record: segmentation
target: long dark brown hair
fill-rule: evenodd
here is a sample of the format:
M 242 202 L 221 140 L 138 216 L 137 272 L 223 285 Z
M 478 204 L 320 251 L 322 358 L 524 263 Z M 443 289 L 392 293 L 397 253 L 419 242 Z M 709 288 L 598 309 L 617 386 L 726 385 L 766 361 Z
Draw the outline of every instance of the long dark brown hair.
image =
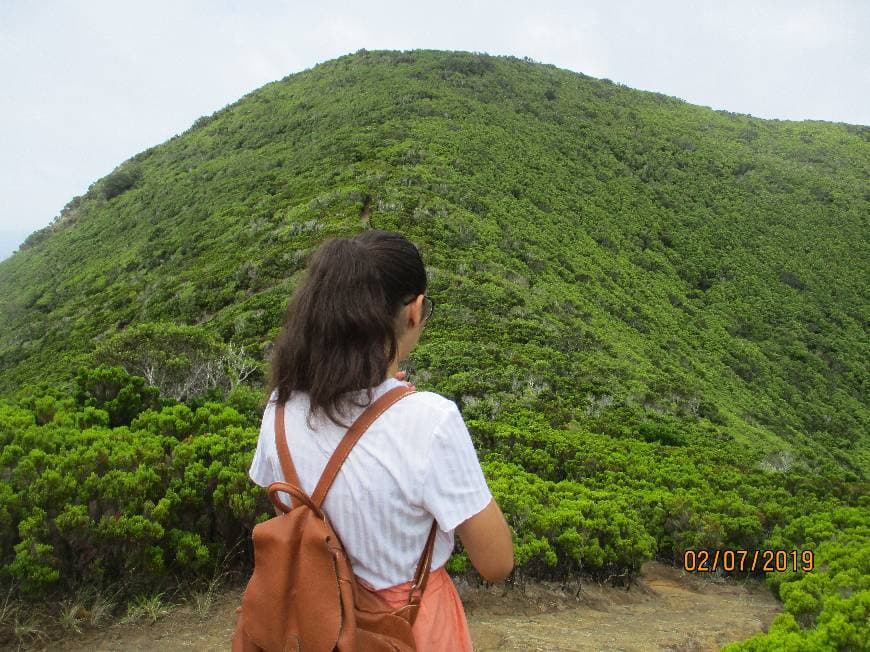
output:
M 344 416 L 349 403 L 362 407 L 369 405 L 373 398 L 372 388 L 384 382 L 391 361 L 398 352 L 396 317 L 406 301 L 426 292 L 427 282 L 425 267 L 417 247 L 401 234 L 371 228 L 351 238 L 330 238 L 310 255 L 305 276 L 291 297 L 285 316 L 282 330 L 276 340 L 271 355 L 268 395 L 277 388 L 277 404 L 284 404 L 296 390 L 308 392 L 310 400 L 308 424 L 312 429 L 311 417 L 324 411 L 333 422 L 344 428 L 351 426 L 338 420 L 336 414 Z M 366 389 L 367 402 L 359 403 L 346 393 L 359 391 Z

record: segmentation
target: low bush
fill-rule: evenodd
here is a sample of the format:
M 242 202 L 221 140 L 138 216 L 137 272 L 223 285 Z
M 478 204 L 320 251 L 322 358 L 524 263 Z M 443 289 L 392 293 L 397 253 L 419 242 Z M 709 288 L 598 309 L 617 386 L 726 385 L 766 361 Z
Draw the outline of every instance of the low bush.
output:
M 495 417 L 466 419 L 487 480 L 513 531 L 517 579 L 587 577 L 626 585 L 636 578 L 643 562 L 655 558 L 681 566 L 685 552 L 702 549 L 756 549 L 812 551 L 816 567 L 769 573 L 766 580 L 785 608 L 767 632 L 730 649 L 858 649 L 867 638 L 867 613 L 870 597 L 870 502 L 861 482 L 828 466 L 809 476 L 798 466 L 776 472 L 746 465 L 732 441 L 689 417 L 660 419 L 622 408 L 619 425 L 604 413 L 556 428 L 541 414 L 514 401 Z M 224 404 L 214 393 L 183 403 L 162 399 L 141 383 L 109 367 L 78 372 L 73 397 L 30 390 L 0 404 L 0 581 L 24 599 L 61 600 L 83 586 L 99 588 L 124 584 L 125 598 L 155 593 L 182 582 L 201 583 L 213 576 L 216 565 L 228 562 L 235 568 L 252 568 L 251 530 L 273 514 L 265 493 L 246 476 L 259 435 L 260 394 L 238 386 Z M 460 547 L 447 564 L 450 571 L 474 574 Z M 733 574 L 764 577 L 760 569 Z

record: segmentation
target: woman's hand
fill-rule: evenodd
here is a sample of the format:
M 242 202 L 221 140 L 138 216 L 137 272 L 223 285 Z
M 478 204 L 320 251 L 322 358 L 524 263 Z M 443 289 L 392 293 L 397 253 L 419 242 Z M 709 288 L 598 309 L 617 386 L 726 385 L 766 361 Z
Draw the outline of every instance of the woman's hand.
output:
M 398 380 L 403 381 L 407 373 L 405 370 L 401 370 L 396 373 L 394 377 Z M 411 388 L 416 389 L 414 385 L 409 382 L 407 383 Z

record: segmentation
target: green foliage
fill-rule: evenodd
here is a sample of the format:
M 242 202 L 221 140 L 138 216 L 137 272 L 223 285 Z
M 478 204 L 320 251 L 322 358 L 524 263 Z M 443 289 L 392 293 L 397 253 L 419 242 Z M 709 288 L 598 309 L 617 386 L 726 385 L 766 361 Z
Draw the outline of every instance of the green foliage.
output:
M 241 384 L 230 391 L 226 398 L 226 403 L 237 412 L 245 417 L 247 424 L 253 427 L 259 427 L 266 404 L 266 399 L 263 391 L 258 391 L 251 388 L 246 385 Z
M 142 411 L 126 426 L 109 427 L 108 412 L 71 401 L 40 426 L 32 409 L 0 403 L 0 431 L 7 433 L 0 459 L 4 471 L 0 485 L 0 578 L 17 583 L 25 594 L 34 595 L 47 591 L 64 592 L 82 584 L 125 580 L 132 587 L 152 585 L 174 577 L 204 577 L 235 542 L 245 538 L 267 505 L 264 494 L 246 476 L 259 431 L 246 426 L 246 418 L 227 405 L 208 403 L 194 411 L 182 404 Z M 77 379 L 109 378 L 118 387 L 141 387 L 138 383 L 101 370 L 96 373 L 81 369 Z M 46 403 L 38 397 L 32 404 L 37 411 Z M 117 393 L 96 394 L 104 398 Z
M 516 537 L 515 544 L 515 558 L 524 573 L 540 577 L 564 577 L 569 574 L 584 573 L 605 579 L 622 571 L 628 582 L 636 576 L 642 563 L 652 557 L 655 550 L 655 541 L 645 529 L 638 515 L 620 495 L 591 490 L 580 483 L 564 480 L 558 483 L 544 480 L 514 463 L 488 462 L 484 467 L 493 495 L 501 506 Z
M 541 412 L 513 403 L 495 418 L 466 419 L 490 486 L 512 529 L 518 577 L 563 578 L 579 575 L 625 584 L 635 579 L 643 562 L 654 557 L 679 563 L 685 550 L 705 548 L 754 548 L 814 550 L 820 567 L 817 573 L 776 573 L 767 579 L 786 609 L 769 635 L 774 642 L 778 633 L 803 643 L 816 640 L 859 641 L 866 604 L 870 527 L 865 494 L 841 472 L 813 479 L 791 472 L 771 472 L 743 465 L 736 445 L 689 417 L 652 419 L 641 410 L 620 412 L 619 429 L 613 420 L 592 421 L 603 433 L 572 423 L 566 428 L 555 428 Z M 135 590 L 157 588 L 170 578 L 201 578 L 232 543 L 249 537 L 251 528 L 271 513 L 264 492 L 246 477 L 258 434 L 249 417 L 213 399 L 168 405 L 139 412 L 128 424 L 110 428 L 108 412 L 77 401 L 30 394 L 18 404 L 0 402 L 0 431 L 4 437 L 0 467 L 6 470 L 0 486 L 1 578 L 18 583 L 25 595 L 67 591 L 79 584 L 125 580 Z M 78 370 L 77 379 L 110 378 L 118 388 L 142 385 L 112 369 Z M 470 572 L 467 556 L 460 550 L 447 564 L 452 572 Z M 240 391 L 234 396 L 252 408 L 257 392 Z M 677 446 L 661 443 L 673 435 L 683 442 Z M 118 393 L 92 391 L 90 396 L 112 397 Z M 643 429 L 652 422 L 664 430 Z
M 222 367 L 225 348 L 219 338 L 212 333 L 200 327 L 179 325 L 169 322 L 137 324 L 111 336 L 97 346 L 92 355 L 95 361 L 122 366 L 130 372 L 142 377 L 159 392 L 176 400 L 186 400 L 209 390 L 226 380 Z
M 763 650 L 854 650 L 865 649 L 870 637 L 870 521 L 868 517 L 870 503 L 865 495 L 860 506 L 842 507 L 825 512 L 798 517 L 778 529 L 770 538 L 770 544 L 781 550 L 813 550 L 815 570 L 807 572 L 770 573 L 766 581 L 782 601 L 784 610 L 772 623 L 767 634 L 754 637 L 746 641 L 722 648 L 728 652 Z
M 158 388 L 146 385 L 144 378 L 129 374 L 121 367 L 110 367 L 105 364 L 93 369 L 83 367 L 79 369 L 74 379 L 74 398 L 78 406 L 92 409 L 83 413 L 85 421 L 79 423 L 79 428 L 87 423 L 98 425 L 100 420 L 93 408 L 105 412 L 108 416 L 108 424 L 99 424 L 114 427 L 129 424 L 138 414 L 147 409 L 156 409 L 160 405 Z
M 107 200 L 111 199 L 127 191 L 135 185 L 142 178 L 142 170 L 140 166 L 133 164 L 129 164 L 119 168 L 103 179 L 100 185 L 100 191 L 103 197 Z

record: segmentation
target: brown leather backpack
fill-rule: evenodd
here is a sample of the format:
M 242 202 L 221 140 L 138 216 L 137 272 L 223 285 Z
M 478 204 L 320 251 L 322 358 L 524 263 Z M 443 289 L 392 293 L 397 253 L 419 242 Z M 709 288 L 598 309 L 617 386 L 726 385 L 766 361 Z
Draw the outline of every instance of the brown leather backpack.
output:
M 407 385 L 390 390 L 373 402 L 353 424 L 329 460 L 310 498 L 302 489 L 286 443 L 283 405 L 276 406 L 276 444 L 286 481 L 272 482 L 267 489 L 270 500 L 283 513 L 255 526 L 252 533 L 255 568 L 244 593 L 232 642 L 232 652 L 323 652 L 334 651 L 375 652 L 384 651 L 407 652 L 416 650 L 412 628 L 429 575 L 436 529 L 434 521 L 415 573 L 407 605 L 395 611 L 381 597 L 358 582 L 342 543 L 320 507 L 344 460 L 370 424 L 392 404 L 415 391 Z M 278 491 L 290 494 L 292 508 L 288 508 L 278 497 Z

